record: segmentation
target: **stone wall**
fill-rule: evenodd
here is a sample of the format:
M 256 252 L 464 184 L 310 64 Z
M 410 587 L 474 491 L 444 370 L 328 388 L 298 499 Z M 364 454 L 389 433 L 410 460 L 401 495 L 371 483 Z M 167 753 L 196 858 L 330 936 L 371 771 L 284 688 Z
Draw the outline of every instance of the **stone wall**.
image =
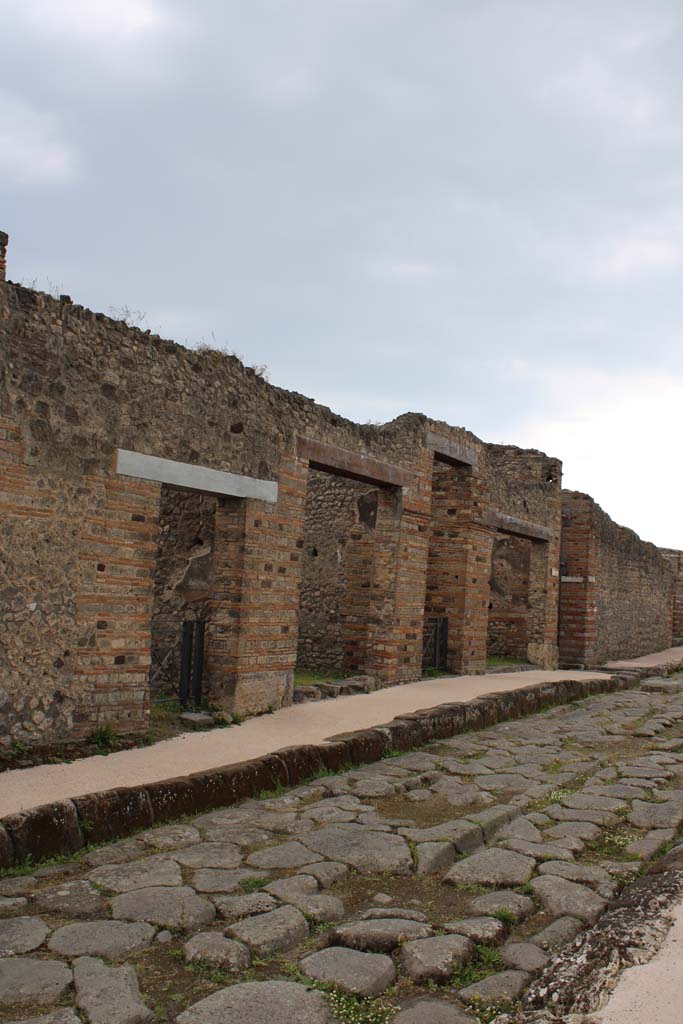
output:
M 464 572 L 445 596 L 454 639 L 453 662 L 469 672 L 485 665 L 491 548 L 498 529 L 486 516 L 517 516 L 553 531 L 559 499 L 559 463 L 539 453 L 486 445 L 466 430 L 410 413 L 380 427 L 357 425 L 302 396 L 273 387 L 237 359 L 214 351 L 195 352 L 59 298 L 0 281 L 0 629 L 0 705 L 4 726 L 1 742 L 42 742 L 85 735 L 105 722 L 120 731 L 142 730 L 148 723 L 151 648 L 160 649 L 192 606 L 208 617 L 205 678 L 209 700 L 228 709 L 252 714 L 290 701 L 297 654 L 300 594 L 306 556 L 307 481 L 321 469 L 355 481 L 378 495 L 370 552 L 366 524 L 345 557 L 348 600 L 343 643 L 350 669 L 360 665 L 384 686 L 420 677 L 426 586 L 430 586 L 429 606 L 440 602 L 438 582 L 459 559 Z M 117 448 L 278 483 L 277 501 L 225 496 L 216 499 L 211 556 L 183 576 L 192 554 L 192 498 L 172 509 L 161 484 L 116 473 Z M 552 543 L 538 543 L 536 606 L 531 615 L 539 663 L 551 664 L 553 608 Z M 172 550 L 173 523 L 181 530 L 178 550 Z M 454 488 L 456 515 L 449 504 L 448 488 Z
M 522 537 L 502 536 L 496 539 L 493 550 L 488 623 L 488 655 L 526 661 L 529 638 L 529 593 L 531 550 L 531 540 Z
M 351 667 L 346 656 L 353 627 L 352 616 L 356 622 L 365 623 L 373 568 L 373 542 L 377 520 L 378 500 L 377 491 L 366 484 L 321 472 L 310 471 L 306 495 L 302 579 L 300 605 L 297 665 L 308 669 L 345 671 Z
M 660 549 L 661 554 L 666 558 L 670 565 L 674 576 L 673 621 L 673 643 L 679 645 L 683 645 L 683 552 L 671 549 Z
M 212 594 L 211 568 L 216 505 L 215 496 L 185 491 L 162 485 L 160 498 L 158 547 L 154 575 L 153 605 L 151 628 L 152 678 L 157 674 L 153 692 L 170 693 L 178 685 L 180 668 L 180 641 L 183 621 L 209 620 Z
M 616 524 L 588 495 L 566 490 L 563 494 L 562 546 L 561 558 L 562 578 L 559 633 L 561 661 L 564 665 L 598 665 L 610 660 L 636 657 L 670 647 L 672 642 L 673 610 L 673 573 L 669 562 L 654 545 L 644 542 L 632 531 Z

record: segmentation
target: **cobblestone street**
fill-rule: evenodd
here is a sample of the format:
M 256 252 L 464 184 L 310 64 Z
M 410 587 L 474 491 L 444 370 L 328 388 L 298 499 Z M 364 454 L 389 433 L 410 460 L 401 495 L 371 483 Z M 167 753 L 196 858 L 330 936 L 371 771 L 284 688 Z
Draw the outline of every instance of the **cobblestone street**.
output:
M 156 1019 L 188 1024 L 448 1024 L 491 1020 L 517 1003 L 555 954 L 603 916 L 609 902 L 652 860 L 675 844 L 683 818 L 683 679 L 651 680 L 638 689 L 600 696 L 446 740 L 354 770 L 318 778 L 309 784 L 145 832 L 29 874 L 6 872 L 0 879 L 0 1021 L 26 1024 L 129 1024 Z

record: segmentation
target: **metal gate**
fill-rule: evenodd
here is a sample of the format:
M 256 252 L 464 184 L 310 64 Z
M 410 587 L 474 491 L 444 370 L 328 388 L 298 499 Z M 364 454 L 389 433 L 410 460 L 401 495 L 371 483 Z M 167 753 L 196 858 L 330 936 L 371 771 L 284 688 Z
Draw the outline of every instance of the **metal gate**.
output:
M 439 616 L 437 617 L 430 617 L 425 620 L 423 639 L 423 655 L 422 662 L 424 668 L 447 669 L 448 637 L 448 616 Z

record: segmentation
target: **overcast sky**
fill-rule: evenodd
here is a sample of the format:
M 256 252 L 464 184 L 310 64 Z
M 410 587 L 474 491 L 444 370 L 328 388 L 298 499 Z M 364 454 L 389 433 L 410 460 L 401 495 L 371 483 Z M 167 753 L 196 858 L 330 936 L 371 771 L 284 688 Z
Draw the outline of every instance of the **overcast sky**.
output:
M 250 364 L 267 364 L 271 382 L 302 392 L 358 421 L 384 421 L 410 409 L 468 427 L 486 440 L 538 447 L 564 460 L 565 486 L 589 491 L 614 518 L 659 544 L 683 548 L 681 439 L 683 404 L 683 4 L 677 0 L 168 0 L 0 0 L 0 227 L 10 232 L 9 278 L 61 290 L 98 311 L 126 306 L 146 313 L 146 326 L 188 345 L 204 342 L 234 350 Z

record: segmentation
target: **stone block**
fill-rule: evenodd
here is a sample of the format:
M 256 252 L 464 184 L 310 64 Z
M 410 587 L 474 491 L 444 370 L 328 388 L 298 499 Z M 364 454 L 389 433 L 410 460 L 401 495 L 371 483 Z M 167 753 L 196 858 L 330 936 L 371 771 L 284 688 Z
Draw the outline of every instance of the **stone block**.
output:
M 30 857 L 33 861 L 39 861 L 62 855 L 76 852 L 84 846 L 85 842 L 79 823 L 76 808 L 70 799 L 41 806 L 6 817 L 3 821 L 4 828 L 11 838 L 14 850 L 15 860 L 20 862 Z
M 147 790 L 140 788 L 121 788 L 74 798 L 74 802 L 83 833 L 89 843 L 97 844 L 121 837 L 139 829 L 150 827 L 154 821 L 152 806 Z

